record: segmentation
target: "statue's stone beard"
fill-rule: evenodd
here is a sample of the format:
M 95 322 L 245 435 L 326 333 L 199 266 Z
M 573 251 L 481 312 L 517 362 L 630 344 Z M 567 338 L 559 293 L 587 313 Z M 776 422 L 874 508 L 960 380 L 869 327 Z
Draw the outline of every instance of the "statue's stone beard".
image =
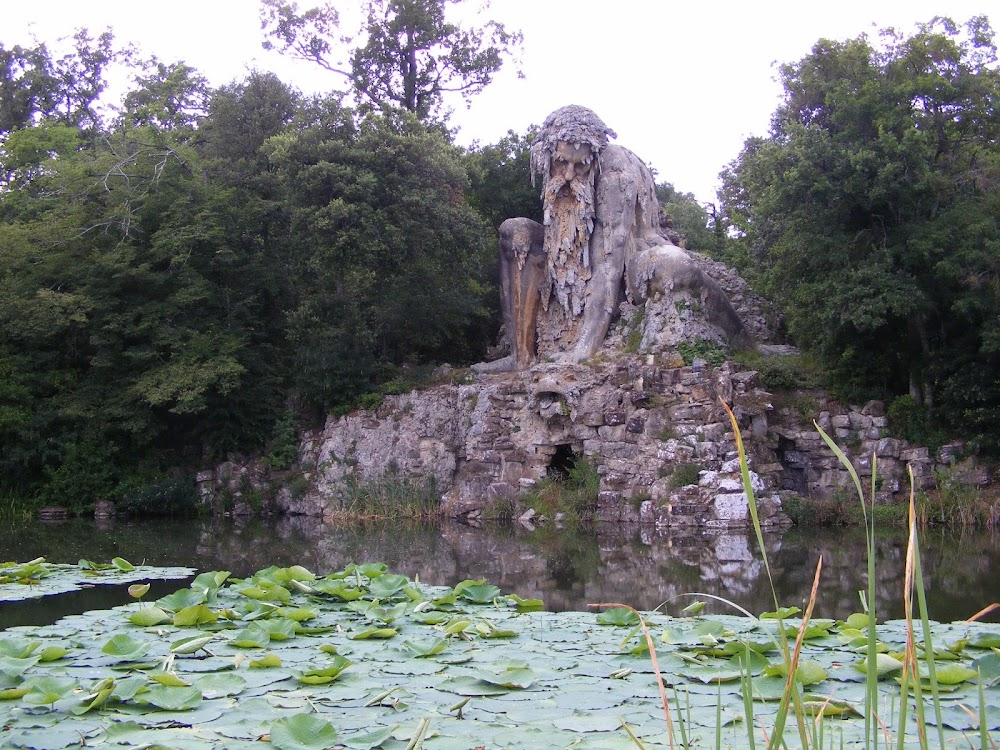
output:
M 544 244 L 547 254 L 548 275 L 540 290 L 543 309 L 547 311 L 552 294 L 570 317 L 579 317 L 583 312 L 587 282 L 591 276 L 589 245 L 594 226 L 595 206 L 594 173 L 592 169 L 588 174 L 568 182 L 562 175 L 547 179 L 543 195 L 544 221 Z

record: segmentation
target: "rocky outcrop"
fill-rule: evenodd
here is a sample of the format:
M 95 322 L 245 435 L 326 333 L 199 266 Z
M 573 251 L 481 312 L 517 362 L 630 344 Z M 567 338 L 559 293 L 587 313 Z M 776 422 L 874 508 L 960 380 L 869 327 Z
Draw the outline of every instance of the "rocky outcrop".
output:
M 935 454 L 889 435 L 883 404 L 874 401 L 862 406 L 841 405 L 818 390 L 775 396 L 762 389 L 757 373 L 728 362 L 719 367 L 680 365 L 674 355 L 624 355 L 617 359 L 574 365 L 547 363 L 523 371 L 480 376 L 475 382 L 442 385 L 387 398 L 378 409 L 329 419 L 323 428 L 304 435 L 299 458 L 300 473 L 291 481 L 275 481 L 257 463 L 232 461 L 200 476 L 203 497 L 230 512 L 248 513 L 273 501 L 285 513 L 331 518 L 347 508 L 350 487 L 392 475 L 432 482 L 449 516 L 474 517 L 501 503 L 511 507 L 547 475 L 583 458 L 593 463 L 601 479 L 596 513 L 599 521 L 642 524 L 662 529 L 734 529 L 748 526 L 749 515 L 732 432 L 722 401 L 729 405 L 738 419 L 748 455 L 753 487 L 765 526 L 786 522 L 780 510 L 783 495 L 823 497 L 854 486 L 848 472 L 822 439 L 812 420 L 838 443 L 867 485 L 874 470 L 879 503 L 901 499 L 909 489 L 908 468 L 918 489 L 933 486 L 935 471 L 954 466 L 971 484 L 990 481 L 984 470 L 958 461 L 962 445 L 946 445 Z

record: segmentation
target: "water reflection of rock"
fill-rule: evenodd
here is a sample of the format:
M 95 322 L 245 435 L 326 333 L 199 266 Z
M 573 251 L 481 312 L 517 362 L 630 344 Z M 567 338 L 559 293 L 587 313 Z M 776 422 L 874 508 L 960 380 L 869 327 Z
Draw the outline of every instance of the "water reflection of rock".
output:
M 675 613 L 694 599 L 686 595 L 697 592 L 730 600 L 754 613 L 774 609 L 771 591 L 755 537 L 738 534 L 657 534 L 648 529 L 602 526 L 596 534 L 550 529 L 474 528 L 462 525 L 425 526 L 401 524 L 354 526 L 321 525 L 310 519 L 292 517 L 265 526 L 257 521 L 242 528 L 206 525 L 200 534 L 199 557 L 216 559 L 241 575 L 271 564 L 302 564 L 318 572 L 338 569 L 351 562 L 381 561 L 392 569 L 431 584 L 453 585 L 464 578 L 484 578 L 509 592 L 543 599 L 550 610 L 583 609 L 590 603 L 615 601 L 649 610 L 667 601 L 665 611 Z M 765 535 L 765 544 L 781 606 L 802 606 L 809 593 L 818 557 L 822 554 L 824 562 L 816 616 L 842 617 L 861 608 L 858 592 L 866 587 L 863 532 L 829 531 Z M 970 562 L 958 566 L 952 558 L 952 544 L 932 545 L 924 553 L 924 575 L 929 584 L 932 615 L 944 619 L 971 614 L 978 607 L 955 598 L 958 591 L 976 599 L 969 580 L 979 580 L 982 605 L 997 598 L 987 577 L 1000 555 L 995 540 Z M 906 540 L 897 536 L 877 540 L 877 604 L 884 616 L 900 617 Z M 731 608 L 712 602 L 707 611 L 732 612 Z M 935 602 L 953 609 L 936 616 Z
M 34 523 L 0 524 L 0 560 L 28 560 L 43 555 L 53 562 L 74 562 L 81 558 L 106 562 L 115 556 L 153 565 L 186 565 L 204 570 L 226 569 L 242 577 L 269 565 L 302 564 L 320 573 L 338 569 L 350 562 L 380 561 L 405 574 L 429 583 L 453 585 L 464 578 L 483 578 L 523 597 L 541 597 L 551 609 L 583 609 L 589 603 L 613 600 L 648 609 L 679 596 L 665 610 L 675 613 L 691 600 L 680 595 L 697 591 L 727 598 L 756 613 L 774 608 L 755 538 L 733 533 L 680 535 L 603 524 L 596 534 L 540 528 L 536 530 L 395 524 L 344 527 L 298 518 L 243 519 L 118 521 L 100 526 L 87 519 L 72 519 L 52 526 Z M 857 592 L 866 587 L 865 543 L 862 530 L 797 530 L 764 537 L 780 604 L 800 605 L 808 594 L 819 555 L 825 559 L 816 616 L 843 616 L 861 608 Z M 1000 533 L 929 530 L 920 539 L 931 617 L 948 620 L 965 618 L 1000 597 Z M 877 603 L 884 616 L 901 617 L 906 543 L 898 530 L 877 540 Z M 711 605 L 715 611 L 727 611 L 720 605 Z

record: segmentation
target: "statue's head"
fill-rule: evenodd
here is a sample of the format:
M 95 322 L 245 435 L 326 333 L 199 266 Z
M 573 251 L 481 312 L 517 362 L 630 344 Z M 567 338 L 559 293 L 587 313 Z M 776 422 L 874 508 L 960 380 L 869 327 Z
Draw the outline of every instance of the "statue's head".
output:
M 595 160 L 599 160 L 600 154 L 607 145 L 609 136 L 616 137 L 615 133 L 590 109 L 576 105 L 569 105 L 556 110 L 546 118 L 531 147 L 531 162 L 532 176 L 539 173 L 545 181 L 554 178 L 562 182 L 564 177 L 568 182 L 588 171 L 592 171 Z
M 579 316 L 583 310 L 586 283 L 590 276 L 589 240 L 594 228 L 595 206 L 595 188 L 601 153 L 608 145 L 608 136 L 616 136 L 593 111 L 584 107 L 573 105 L 558 109 L 549 115 L 531 146 L 532 178 L 537 172 L 543 176 L 542 194 L 545 234 L 544 245 L 548 261 L 548 276 L 541 289 L 543 308 L 548 309 L 550 292 L 572 316 Z

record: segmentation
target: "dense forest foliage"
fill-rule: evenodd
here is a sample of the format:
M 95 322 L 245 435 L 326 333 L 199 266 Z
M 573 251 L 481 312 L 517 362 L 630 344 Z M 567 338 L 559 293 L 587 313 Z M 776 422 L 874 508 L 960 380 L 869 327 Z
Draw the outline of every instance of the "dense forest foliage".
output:
M 947 19 L 936 19 L 908 37 L 888 29 L 876 43 L 864 36 L 843 42 L 820 40 L 803 60 L 780 67 L 785 100 L 773 116 L 770 136 L 751 138 L 723 176 L 722 215 L 735 239 L 726 249 L 727 257 L 782 308 L 793 340 L 820 355 L 839 391 L 853 398 L 878 397 L 893 401 L 893 414 L 918 439 L 933 442 L 947 428 L 995 451 L 1000 413 L 1000 80 L 993 32 L 985 17 L 977 17 L 961 27 Z
M 82 30 L 60 57 L 46 46 L 0 48 L 0 496 L 76 506 L 148 492 L 154 506 L 190 473 L 237 451 L 262 453 L 281 469 L 294 453 L 295 426 L 407 386 L 437 363 L 467 364 L 483 357 L 498 328 L 496 226 L 508 216 L 540 216 L 540 201 L 527 173 L 530 132 L 466 150 L 454 145 L 443 107 L 445 92 L 474 93 L 488 82 L 518 39 L 496 24 L 469 31 L 446 25 L 436 13 L 445 0 L 386 0 L 344 71 L 325 59 L 337 20 L 330 7 L 300 13 L 294 5 L 265 0 L 262 15 L 271 45 L 325 64 L 351 84 L 349 92 L 308 97 L 264 71 L 216 88 L 186 64 L 137 59 L 107 32 L 95 38 Z M 811 55 L 781 69 L 787 95 L 767 138 L 753 138 L 725 173 L 721 201 L 707 207 L 665 183 L 659 196 L 690 247 L 730 262 L 782 305 L 793 341 L 821 355 L 842 392 L 896 399 L 915 425 L 952 429 L 990 444 L 1000 412 L 998 287 L 1000 194 L 1000 88 L 990 28 L 979 18 L 964 31 L 942 21 L 912 36 L 818 43 Z M 107 102 L 107 73 L 114 64 L 132 71 L 132 84 L 119 102 Z

